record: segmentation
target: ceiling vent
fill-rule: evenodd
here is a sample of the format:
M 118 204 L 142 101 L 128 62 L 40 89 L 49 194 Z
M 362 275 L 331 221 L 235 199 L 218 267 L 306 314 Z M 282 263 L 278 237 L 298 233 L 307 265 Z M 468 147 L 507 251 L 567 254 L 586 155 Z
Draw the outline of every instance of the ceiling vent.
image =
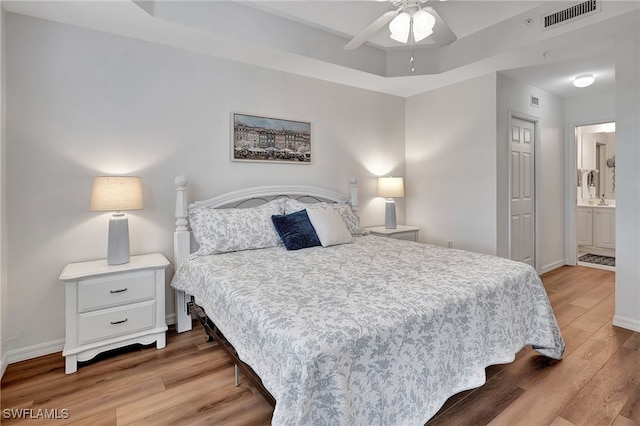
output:
M 601 1 L 597 0 L 587 0 L 573 5 L 542 16 L 541 21 L 545 30 L 550 29 L 558 25 L 568 23 L 591 15 L 600 12 L 601 8 Z

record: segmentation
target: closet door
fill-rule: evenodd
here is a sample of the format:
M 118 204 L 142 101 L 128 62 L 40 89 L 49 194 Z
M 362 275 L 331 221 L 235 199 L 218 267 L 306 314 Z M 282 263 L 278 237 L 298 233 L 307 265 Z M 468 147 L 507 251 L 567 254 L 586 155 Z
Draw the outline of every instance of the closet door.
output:
M 535 267 L 535 206 L 534 201 L 535 187 L 534 164 L 534 122 L 512 117 L 511 122 L 511 144 L 511 221 L 510 225 L 511 259 L 524 262 Z

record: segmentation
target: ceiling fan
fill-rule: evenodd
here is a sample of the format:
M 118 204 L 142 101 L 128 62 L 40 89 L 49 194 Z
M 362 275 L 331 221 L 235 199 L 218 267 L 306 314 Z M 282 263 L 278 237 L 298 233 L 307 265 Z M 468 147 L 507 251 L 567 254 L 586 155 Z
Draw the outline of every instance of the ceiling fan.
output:
M 348 50 L 356 49 L 386 25 L 389 24 L 392 39 L 406 44 L 412 35 L 412 42 L 418 42 L 430 35 L 434 42 L 439 47 L 448 45 L 457 39 L 457 37 L 433 7 L 421 6 L 429 0 L 389 0 L 396 9 L 384 13 L 343 47 Z

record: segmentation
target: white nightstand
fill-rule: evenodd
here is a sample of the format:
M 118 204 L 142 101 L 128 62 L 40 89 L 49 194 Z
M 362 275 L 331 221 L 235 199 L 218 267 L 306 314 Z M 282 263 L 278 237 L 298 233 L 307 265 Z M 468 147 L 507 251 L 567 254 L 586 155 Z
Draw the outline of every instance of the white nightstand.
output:
M 170 264 L 162 254 L 131 256 L 129 263 L 120 265 L 108 265 L 106 260 L 68 264 L 62 272 L 59 279 L 66 282 L 66 341 L 62 355 L 65 357 L 65 373 L 69 374 L 77 371 L 77 362 L 91 359 L 101 352 L 137 343 L 150 344 L 155 341 L 157 349 L 165 348 L 166 342 L 165 301 L 165 268 Z
M 418 242 L 419 240 L 419 234 L 420 228 L 411 226 L 401 225 L 397 225 L 396 229 L 389 229 L 382 226 L 370 227 L 364 228 L 374 235 L 382 236 L 387 237 L 404 240 L 408 240 Z

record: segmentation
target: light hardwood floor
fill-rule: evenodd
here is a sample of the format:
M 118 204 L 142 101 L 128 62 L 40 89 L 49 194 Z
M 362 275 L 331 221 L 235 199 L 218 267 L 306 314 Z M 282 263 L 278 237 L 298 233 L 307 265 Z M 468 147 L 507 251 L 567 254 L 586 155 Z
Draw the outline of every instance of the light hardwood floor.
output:
M 123 425 L 135 424 L 170 425 L 268 425 L 273 410 L 259 394 L 243 383 L 235 388 L 233 367 L 220 348 L 206 341 L 199 325 L 193 331 L 179 335 L 170 328 L 167 347 L 161 351 L 152 347 L 136 347 L 108 355 L 81 366 L 76 374 L 64 375 L 64 360 L 59 353 L 10 365 L 1 382 L 2 425 L 34 424 Z M 514 363 L 487 368 L 488 382 L 480 388 L 453 396 L 431 421 L 429 425 L 640 425 L 640 334 L 612 326 L 614 295 L 614 273 L 583 267 L 564 267 L 544 275 L 543 280 L 567 345 L 563 362 L 553 362 L 539 355 L 528 346 L 519 352 Z M 32 409 L 31 415 L 45 414 L 38 409 L 56 410 L 59 417 L 69 418 L 49 421 L 8 419 L 7 409 Z

